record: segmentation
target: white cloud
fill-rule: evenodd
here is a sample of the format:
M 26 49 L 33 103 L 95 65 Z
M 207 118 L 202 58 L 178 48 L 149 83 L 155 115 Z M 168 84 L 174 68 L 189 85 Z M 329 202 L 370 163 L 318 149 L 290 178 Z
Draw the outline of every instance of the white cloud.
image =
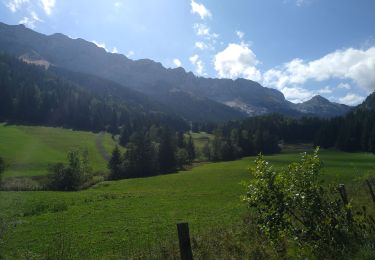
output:
M 23 24 L 29 28 L 34 29 L 35 29 L 36 25 L 35 26 L 36 22 L 43 22 L 34 11 L 31 11 L 29 17 L 26 16 L 22 18 L 19 22 L 19 24 Z
M 200 58 L 199 59 L 199 55 L 195 54 L 196 55 L 191 56 L 189 59 L 191 63 L 195 66 L 196 73 L 199 75 L 205 75 L 204 70 L 204 64 Z
M 10 9 L 13 13 L 17 11 L 21 8 L 23 4 L 28 3 L 29 3 L 29 0 L 12 0 L 7 3 L 6 2 L 6 7 L 7 5 L 8 9 Z
M 51 15 L 52 11 L 52 10 L 54 7 L 56 3 L 55 0 L 40 0 L 40 2 L 42 6 L 44 11 L 47 15 Z
M 315 93 L 306 89 L 299 87 L 285 87 L 281 89 L 281 91 L 284 95 L 286 99 L 294 103 L 300 103 L 308 100 L 315 96 Z
M 340 89 L 345 89 L 350 90 L 351 88 L 350 84 L 346 83 L 340 83 L 337 87 Z
M 193 25 L 193 28 L 198 36 L 202 36 L 207 38 L 208 39 L 214 39 L 219 37 L 219 35 L 215 33 L 211 33 L 211 30 L 207 25 L 199 23 L 197 23 Z
M 351 48 L 343 50 L 339 50 L 329 54 L 319 59 L 308 62 L 301 59 L 295 59 L 287 63 L 280 67 L 271 69 L 265 72 L 263 76 L 263 84 L 267 86 L 273 86 L 279 89 L 292 85 L 299 85 L 303 84 L 309 80 L 322 81 L 333 79 L 350 79 L 368 92 L 372 92 L 375 88 L 375 59 L 375 47 L 372 47 L 366 50 L 355 49 Z
M 342 103 L 348 105 L 354 106 L 360 104 L 365 98 L 365 97 L 357 95 L 352 93 L 348 93 L 347 95 L 338 99 L 340 103 Z
M 230 43 L 224 50 L 216 54 L 214 58 L 214 66 L 219 78 L 235 78 L 242 77 L 248 79 L 257 81 L 261 80 L 261 72 L 255 67 L 259 62 L 256 57 L 254 53 L 247 44 L 243 43 L 240 44 Z
M 181 67 L 182 66 L 182 62 L 178 59 L 176 57 L 173 61 L 174 65 L 177 67 Z
M 200 41 L 199 42 L 195 42 L 195 47 L 201 50 L 207 49 L 208 47 L 209 46 L 205 43 Z
M 34 29 L 35 27 L 35 23 L 36 21 L 31 18 L 27 17 L 23 17 L 19 22 L 19 24 L 22 24 L 29 28 Z
M 92 41 L 97 47 L 105 49 L 108 53 L 110 51 L 106 48 L 106 44 L 104 43 L 97 42 L 94 40 Z
M 317 91 L 319 94 L 330 94 L 334 91 L 330 88 L 332 87 L 327 86 Z
M 192 0 L 191 3 L 191 12 L 199 15 L 201 19 L 204 19 L 208 17 L 212 17 L 212 15 L 210 11 L 202 4 L 200 4 Z
M 115 47 L 114 46 L 111 52 L 114 53 L 118 53 L 118 49 Z
M 245 34 L 244 32 L 240 31 L 236 31 L 236 34 L 240 40 L 242 40 Z
M 135 55 L 135 52 L 132 50 L 128 51 L 128 53 L 126 55 L 126 57 L 130 58 L 131 57 Z

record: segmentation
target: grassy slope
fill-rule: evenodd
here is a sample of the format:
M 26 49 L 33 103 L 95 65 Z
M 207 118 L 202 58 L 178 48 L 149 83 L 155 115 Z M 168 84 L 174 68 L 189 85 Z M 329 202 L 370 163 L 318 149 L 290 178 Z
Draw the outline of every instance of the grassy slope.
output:
M 8 169 L 5 173 L 5 177 L 36 176 L 46 174 L 49 163 L 64 162 L 68 151 L 75 148 L 84 149 L 88 149 L 90 160 L 94 169 L 100 171 L 106 170 L 106 163 L 97 150 L 96 143 L 97 134 L 87 132 L 75 131 L 59 128 L 42 127 L 20 126 L 7 126 L 0 123 L 0 156 L 4 158 L 9 165 Z M 105 149 L 109 152 L 115 144 L 108 133 L 103 137 Z
M 240 200 L 240 195 L 244 193 L 244 187 L 239 183 L 249 177 L 247 169 L 255 158 L 245 158 L 239 161 L 207 164 L 197 167 L 189 171 L 168 175 L 103 183 L 86 191 L 69 193 L 55 192 L 1 192 L 0 206 L 7 217 L 11 218 L 16 227 L 9 230 L 3 250 L 9 254 L 17 254 L 29 250 L 35 253 L 45 252 L 49 247 L 52 251 L 65 240 L 64 246 L 74 248 L 70 251 L 76 256 L 87 257 L 88 255 L 105 256 L 128 253 L 128 248 L 148 248 L 150 244 L 157 244 L 164 239 L 176 239 L 175 222 L 188 221 L 193 234 L 202 232 L 220 223 L 227 225 L 237 222 L 246 209 Z M 358 177 L 374 171 L 375 156 L 361 153 L 350 154 L 333 151 L 321 151 L 321 157 L 325 164 L 325 178 L 331 181 L 337 179 L 348 184 Z M 278 167 L 283 166 L 289 162 L 298 159 L 298 154 L 290 152 L 284 154 L 266 157 Z M 348 189 L 349 197 L 357 195 L 366 203 L 370 202 L 368 195 L 361 191 Z

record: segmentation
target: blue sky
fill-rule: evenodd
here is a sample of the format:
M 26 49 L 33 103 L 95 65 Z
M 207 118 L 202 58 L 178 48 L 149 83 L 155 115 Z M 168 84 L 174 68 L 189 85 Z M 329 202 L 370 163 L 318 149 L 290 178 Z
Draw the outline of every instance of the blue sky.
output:
M 257 81 L 267 87 L 275 88 L 283 92 L 287 99 L 293 102 L 300 102 L 319 94 L 333 101 L 353 105 L 357 104 L 375 89 L 375 1 L 370 0 L 199 0 L 22 0 L 0 0 L 0 21 L 10 24 L 23 23 L 30 28 L 46 34 L 61 32 L 73 38 L 82 38 L 92 41 L 111 52 L 119 52 L 133 59 L 149 58 L 160 62 L 167 67 L 181 66 L 197 75 L 208 77 L 235 78 L 241 77 Z

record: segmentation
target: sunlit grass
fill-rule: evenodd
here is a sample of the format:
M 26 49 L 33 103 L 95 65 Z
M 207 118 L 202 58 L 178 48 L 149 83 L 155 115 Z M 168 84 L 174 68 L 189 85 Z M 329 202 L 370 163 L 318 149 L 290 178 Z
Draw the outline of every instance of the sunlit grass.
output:
M 192 234 L 204 233 L 211 228 L 229 226 L 239 222 L 246 210 L 246 206 L 241 202 L 240 197 L 246 190 L 240 183 L 250 177 L 248 169 L 256 158 L 248 157 L 237 161 L 205 164 L 188 171 L 167 175 L 102 183 L 88 190 L 77 192 L 2 192 L 0 206 L 7 218 L 17 225 L 8 231 L 3 250 L 9 254 L 17 252 L 21 255 L 28 251 L 35 253 L 39 257 L 55 247 L 57 243 L 61 243 L 61 233 L 68 238 L 71 253 L 78 257 L 83 253 L 100 257 L 104 256 L 125 254 L 130 250 L 145 250 L 166 240 L 176 240 L 175 223 L 185 221 L 189 222 Z M 324 163 L 323 178 L 329 182 L 337 181 L 347 184 L 349 197 L 367 205 L 371 202 L 365 188 L 351 189 L 352 185 L 357 178 L 373 173 L 375 162 L 375 155 L 360 153 L 352 154 L 327 150 L 320 153 Z M 265 157 L 276 167 L 285 167 L 289 162 L 299 160 L 299 153 L 288 153 Z
M 5 172 L 5 177 L 36 176 L 46 174 L 49 165 L 53 163 L 65 161 L 67 152 L 72 149 L 88 149 L 90 160 L 95 171 L 106 171 L 106 162 L 99 152 L 96 146 L 96 142 L 97 134 L 89 132 L 77 131 L 59 128 L 43 127 L 21 126 L 8 125 L 0 124 L 0 156 L 4 158 L 8 166 Z M 109 154 L 116 144 L 109 134 L 105 134 L 103 141 L 103 145 Z

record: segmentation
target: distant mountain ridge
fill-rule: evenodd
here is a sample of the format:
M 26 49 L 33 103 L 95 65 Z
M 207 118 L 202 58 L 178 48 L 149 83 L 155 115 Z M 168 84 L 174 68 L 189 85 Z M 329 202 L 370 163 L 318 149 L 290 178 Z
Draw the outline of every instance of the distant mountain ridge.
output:
M 120 54 L 107 53 L 103 48 L 97 47 L 94 43 L 79 39 L 72 39 L 62 34 L 58 33 L 48 36 L 26 28 L 22 25 L 7 25 L 0 22 L 0 51 L 9 53 L 29 62 L 34 61 L 48 67 L 58 67 L 73 71 L 94 75 L 141 92 L 167 106 L 188 120 L 223 121 L 270 113 L 279 113 L 291 116 L 300 116 L 307 115 L 328 117 L 341 115 L 347 113 L 348 107 L 343 105 L 312 100 L 301 104 L 294 104 L 286 100 L 283 94 L 278 90 L 264 87 L 254 81 L 242 79 L 233 80 L 229 79 L 218 79 L 198 77 L 182 68 L 164 68 L 162 64 L 148 59 L 132 60 Z
M 319 95 L 316 95 L 311 99 L 305 102 L 297 104 L 295 106 L 300 112 L 308 114 L 315 115 L 319 114 L 320 117 L 333 117 L 339 115 L 344 114 L 348 112 L 353 108 L 351 107 L 346 105 L 333 102 L 331 102 L 327 99 Z

